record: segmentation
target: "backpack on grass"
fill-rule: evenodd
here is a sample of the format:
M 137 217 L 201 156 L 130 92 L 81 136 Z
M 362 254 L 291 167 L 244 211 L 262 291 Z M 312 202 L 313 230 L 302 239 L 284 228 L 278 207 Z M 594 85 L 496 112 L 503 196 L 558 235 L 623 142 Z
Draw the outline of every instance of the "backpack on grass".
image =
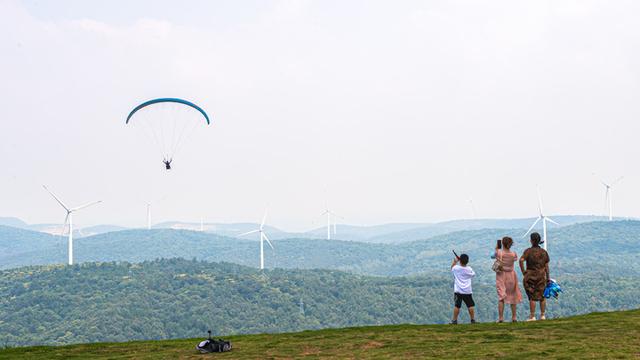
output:
M 208 335 L 209 333 L 208 339 L 200 342 L 195 348 L 201 353 L 226 352 L 231 350 L 232 346 L 231 342 L 220 339 L 211 339 L 211 330 L 208 330 Z

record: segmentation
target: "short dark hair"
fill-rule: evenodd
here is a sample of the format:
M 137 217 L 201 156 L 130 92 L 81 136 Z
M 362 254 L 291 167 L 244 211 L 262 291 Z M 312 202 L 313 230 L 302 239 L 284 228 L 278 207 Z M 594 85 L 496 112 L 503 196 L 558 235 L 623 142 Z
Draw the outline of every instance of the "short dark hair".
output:
M 461 254 L 459 258 L 462 265 L 467 265 L 469 260 L 469 256 L 466 254 Z
M 502 243 L 503 248 L 507 249 L 508 250 L 510 249 L 513 243 L 513 239 L 510 237 L 506 236 L 504 237 L 503 237 L 501 241 Z
M 539 245 L 541 241 L 541 237 L 539 233 L 535 232 L 532 232 L 530 236 L 531 242 L 533 246 L 539 246 Z

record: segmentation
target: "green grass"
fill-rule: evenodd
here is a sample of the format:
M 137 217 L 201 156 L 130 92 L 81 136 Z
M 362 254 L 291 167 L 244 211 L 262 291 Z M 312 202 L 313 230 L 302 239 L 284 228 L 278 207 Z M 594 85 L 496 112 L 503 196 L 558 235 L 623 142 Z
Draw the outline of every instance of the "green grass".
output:
M 332 329 L 294 333 L 247 335 L 225 337 L 233 342 L 234 348 L 230 353 L 201 355 L 194 348 L 199 339 L 83 344 L 55 347 L 25 347 L 0 350 L 0 359 L 165 359 L 269 359 L 316 358 L 376 359 L 399 358 L 403 359 L 448 358 L 488 359 L 493 358 L 518 359 L 528 358 L 545 359 L 640 359 L 640 310 L 622 312 L 596 313 L 575 317 L 529 323 L 480 324 L 451 326 L 447 325 L 405 325 Z

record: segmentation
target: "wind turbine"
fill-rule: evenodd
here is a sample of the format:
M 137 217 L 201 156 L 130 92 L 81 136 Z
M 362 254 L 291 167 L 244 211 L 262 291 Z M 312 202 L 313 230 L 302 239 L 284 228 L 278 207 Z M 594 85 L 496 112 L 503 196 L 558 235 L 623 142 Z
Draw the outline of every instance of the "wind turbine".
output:
M 260 233 L 260 269 L 263 270 L 264 268 L 264 241 L 266 240 L 269 246 L 273 249 L 274 248 L 269 239 L 264 231 L 264 227 L 267 215 L 267 211 L 266 209 L 261 223 L 258 229 L 243 233 L 238 235 L 239 237 L 255 233 Z
M 147 208 L 147 230 L 150 230 L 151 228 L 151 202 L 147 202 L 146 204 Z
M 69 226 L 68 245 L 68 264 L 73 266 L 73 213 L 84 208 L 94 205 L 102 201 L 97 201 L 73 208 L 68 207 L 55 195 L 43 184 L 43 188 L 52 195 L 52 196 L 65 210 L 67 212 L 62 230 L 62 235 L 64 235 L 64 231 L 68 222 Z
M 152 226 L 152 209 L 155 204 L 157 206 L 159 202 L 163 201 L 167 196 L 166 194 L 161 197 L 153 199 L 155 198 L 151 197 L 146 199 L 148 200 L 140 200 L 140 201 L 145 203 L 146 204 L 147 216 L 147 230 L 151 230 Z
M 601 183 L 605 186 L 605 212 L 608 205 L 608 215 L 609 221 L 613 221 L 612 200 L 612 187 L 624 178 L 624 176 L 621 176 L 611 183 L 607 183 L 602 180 L 601 179 Z
M 548 221 L 558 226 L 558 223 L 548 217 L 544 215 L 543 210 L 542 204 L 542 200 L 539 188 L 537 189 L 538 199 L 539 215 L 533 224 L 522 237 L 524 237 L 531 232 L 536 225 L 542 220 L 543 230 L 543 248 L 547 251 L 547 221 Z
M 322 216 L 326 215 L 327 217 L 327 240 L 331 240 L 331 235 L 332 215 L 334 219 L 333 224 L 333 234 L 335 235 L 337 232 L 337 224 L 335 220 L 335 218 L 343 218 L 330 210 L 328 204 L 327 205 L 325 211 L 320 215 Z
M 476 209 L 474 203 L 473 199 L 471 196 L 468 201 L 469 202 L 472 218 L 473 220 L 477 219 Z

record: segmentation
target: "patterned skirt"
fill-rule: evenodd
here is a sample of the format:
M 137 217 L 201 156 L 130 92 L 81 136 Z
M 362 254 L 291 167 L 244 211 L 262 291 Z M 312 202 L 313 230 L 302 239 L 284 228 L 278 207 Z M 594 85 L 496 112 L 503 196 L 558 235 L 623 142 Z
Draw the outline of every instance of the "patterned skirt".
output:
M 529 299 L 533 301 L 540 301 L 544 299 L 544 290 L 547 284 L 547 280 L 546 271 L 542 269 L 537 270 L 529 269 L 525 272 L 523 279 L 523 285 L 526 293 Z

